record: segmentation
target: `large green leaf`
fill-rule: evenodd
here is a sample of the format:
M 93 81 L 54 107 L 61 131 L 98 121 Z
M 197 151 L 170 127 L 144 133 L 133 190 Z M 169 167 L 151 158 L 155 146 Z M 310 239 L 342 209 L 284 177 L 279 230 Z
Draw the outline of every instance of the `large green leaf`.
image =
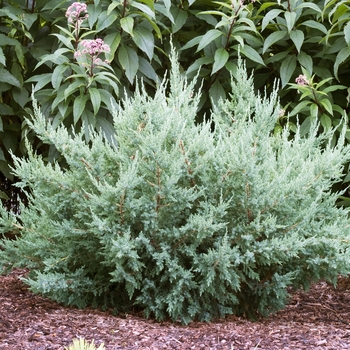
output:
M 64 74 L 69 67 L 68 65 L 58 65 L 53 71 L 51 79 L 51 82 L 54 89 L 58 89 L 61 83 L 64 78 Z
M 350 47 L 345 47 L 341 50 L 340 50 L 336 57 L 336 59 L 334 65 L 334 74 L 337 80 L 339 80 L 338 75 L 338 73 L 339 65 L 343 63 L 350 55 Z
M 306 53 L 302 51 L 298 54 L 297 58 L 301 66 L 302 66 L 306 69 L 310 76 L 312 75 L 313 71 L 313 61 L 311 56 Z
M 265 66 L 265 64 L 262 58 L 258 52 L 250 46 L 246 45 L 244 47 L 236 45 L 235 44 L 234 49 L 238 50 L 245 56 L 253 61 Z
M 294 44 L 298 52 L 299 54 L 300 52 L 301 46 L 303 45 L 304 41 L 304 33 L 300 30 L 299 30 L 295 29 L 297 30 L 292 30 L 290 33 L 290 37 Z
M 121 40 L 121 36 L 120 33 L 110 33 L 112 34 L 108 34 L 104 39 L 104 42 L 109 45 L 110 49 L 110 52 L 105 56 L 107 57 L 109 61 L 113 61 L 114 57 L 115 57 L 115 53 L 117 50 L 119 46 Z
M 224 88 L 222 86 L 218 80 L 216 80 L 212 85 L 209 90 L 209 96 L 212 101 L 216 104 L 217 104 L 220 99 L 225 99 L 226 95 Z
M 101 102 L 101 95 L 98 89 L 90 87 L 88 91 L 89 91 L 89 93 L 90 97 L 94 112 L 94 115 L 98 115 L 97 114 L 100 108 Z
M 114 11 L 110 12 L 112 13 L 107 14 L 107 11 L 103 11 L 100 15 L 96 25 L 96 31 L 99 32 L 100 32 L 106 28 L 110 27 L 118 18 L 120 16 Z
M 202 38 L 201 36 L 195 36 L 195 37 L 187 42 L 184 46 L 180 48 L 180 51 L 183 50 L 189 49 L 190 48 L 200 43 L 200 42 Z
M 132 36 L 133 36 L 134 21 L 133 17 L 129 16 L 123 18 L 121 18 L 120 23 L 123 30 L 128 33 Z
M 172 14 L 174 19 L 174 23 L 172 23 L 172 32 L 173 34 L 177 32 L 183 27 L 186 22 L 188 18 L 188 12 L 180 8 L 174 6 L 171 8 L 171 12 Z
M 80 89 L 80 87 L 84 87 L 84 83 L 83 82 L 78 80 L 79 81 L 75 81 L 66 88 L 64 92 L 64 97 L 66 101 L 68 97 L 72 95 L 75 91 Z
M 224 48 L 220 48 L 216 50 L 214 57 L 214 62 L 211 74 L 213 74 L 220 70 L 223 66 L 224 67 L 229 58 L 229 53 Z
M 297 60 L 295 55 L 290 55 L 282 62 L 280 70 L 280 73 L 282 88 L 284 88 L 290 80 L 294 72 L 295 72 Z
M 281 40 L 286 36 L 287 32 L 288 31 L 282 30 L 281 31 L 277 31 L 272 33 L 264 40 L 263 53 L 265 53 L 270 46 L 277 42 Z
M 211 42 L 224 34 L 222 31 L 215 29 L 211 29 L 205 34 L 201 37 L 197 50 L 197 52 L 203 49 L 204 47 L 208 46 Z
M 15 113 L 13 109 L 8 105 L 3 103 L 0 103 L 0 115 L 14 115 Z M 0 130 L 1 131 L 3 131 L 3 126 L 2 121 L 0 116 Z
M 146 59 L 140 56 L 139 57 L 139 69 L 142 74 L 149 79 L 153 80 L 155 82 L 159 82 L 160 80 L 153 67 Z
M 213 63 L 213 57 L 208 56 L 204 56 L 197 59 L 194 63 L 189 66 L 186 72 L 187 75 L 189 75 L 194 72 L 196 72 L 204 65 L 208 65 Z
M 135 27 L 133 34 L 133 40 L 137 46 L 139 48 L 144 52 L 145 52 L 149 59 L 150 60 L 152 60 L 154 51 L 154 36 L 153 34 L 148 28 L 139 26 L 137 29 Z
M 80 94 L 75 100 L 74 98 L 73 109 L 73 113 L 74 123 L 75 125 L 81 116 L 85 108 L 86 104 L 86 103 L 88 100 L 88 96 L 83 94 Z
M 14 77 L 10 72 L 3 68 L 0 68 L 0 82 L 7 83 L 14 86 L 18 87 L 22 86 L 21 85 L 17 78 Z
M 29 101 L 29 93 L 26 88 L 20 87 L 22 88 L 14 88 L 12 91 L 12 95 L 15 102 L 19 104 L 22 108 L 25 108 L 25 106 Z
M 287 27 L 289 33 L 291 32 L 295 24 L 296 20 L 296 13 L 294 12 L 285 11 L 284 16 L 286 21 Z
M 126 75 L 131 84 L 133 81 L 135 77 L 139 67 L 138 56 L 135 50 L 128 46 L 122 45 L 119 47 L 118 58 L 120 63 L 125 72 Z
M 329 129 L 332 127 L 332 121 L 330 117 L 324 114 L 323 114 L 320 119 L 321 124 L 324 128 L 328 130 Z
M 275 19 L 279 14 L 283 12 L 283 10 L 275 9 L 272 10 L 267 12 L 265 16 L 263 18 L 262 22 L 262 26 L 261 31 L 263 31 L 271 21 Z
M 326 98 L 319 101 L 319 102 L 325 109 L 329 114 L 333 115 L 333 110 L 332 105 L 328 98 Z
M 307 20 L 300 24 L 303 25 L 304 25 L 308 27 L 316 29 L 327 35 L 328 31 L 326 27 L 321 23 L 318 22 L 314 20 Z
M 130 6 L 138 9 L 142 12 L 146 14 L 152 18 L 154 19 L 155 18 L 155 14 L 153 10 L 151 8 L 144 4 L 136 2 L 137 1 L 131 1 L 130 4 Z
M 309 1 L 307 2 L 302 3 L 296 7 L 296 11 L 298 9 L 309 8 L 314 10 L 318 13 L 322 13 L 322 9 L 321 11 L 320 7 L 313 3 Z
M 66 48 L 59 48 L 61 49 L 57 49 L 53 54 L 48 54 L 43 56 L 41 60 L 37 64 L 34 69 L 35 70 L 41 66 L 43 64 L 49 62 L 48 65 L 51 66 L 52 64 L 56 64 L 59 65 L 65 63 L 69 63 L 69 59 L 63 54 L 65 54 L 69 52 L 73 52 L 70 49 Z

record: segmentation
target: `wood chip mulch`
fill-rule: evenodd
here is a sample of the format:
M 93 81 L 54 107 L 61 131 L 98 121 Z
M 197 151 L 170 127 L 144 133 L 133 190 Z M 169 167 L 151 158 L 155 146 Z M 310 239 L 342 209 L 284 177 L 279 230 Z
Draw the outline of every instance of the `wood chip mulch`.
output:
M 211 323 L 194 322 L 186 326 L 166 322 L 160 323 L 134 315 L 122 315 L 117 317 L 94 309 L 80 310 L 66 307 L 32 293 L 27 288 L 19 279 L 27 272 L 23 270 L 16 270 L 7 276 L 0 276 L 0 350 L 24 350 L 28 349 L 43 350 L 63 349 L 71 343 L 73 339 L 82 337 L 90 341 L 94 338 L 96 346 L 104 343 L 106 350 L 126 349 L 131 350 L 148 349 L 152 350 L 169 349 L 209 349 L 250 350 L 258 349 L 273 350 L 282 350 L 350 349 L 350 279 L 340 277 L 337 289 L 324 282 L 313 285 L 308 293 L 301 291 L 294 293 L 291 301 L 285 309 L 270 317 L 254 323 L 238 317 L 231 317 Z

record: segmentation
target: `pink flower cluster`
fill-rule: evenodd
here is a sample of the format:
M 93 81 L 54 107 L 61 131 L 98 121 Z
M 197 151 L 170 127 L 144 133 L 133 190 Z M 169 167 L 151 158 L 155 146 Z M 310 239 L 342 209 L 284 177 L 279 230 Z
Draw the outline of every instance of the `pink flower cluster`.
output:
M 299 85 L 303 86 L 305 85 L 309 85 L 309 82 L 306 76 L 304 75 L 299 75 L 295 80 L 295 82 Z
M 89 62 L 89 66 L 92 68 L 97 65 L 102 63 L 102 60 L 98 57 L 102 53 L 109 53 L 110 49 L 109 45 L 105 44 L 103 40 L 99 38 L 92 40 L 83 40 L 80 42 L 81 50 L 77 50 L 74 54 L 75 58 L 77 58 L 83 56 L 87 57 L 87 58 Z
M 87 19 L 89 15 L 87 13 L 87 5 L 83 3 L 78 2 L 74 2 L 71 6 L 69 6 L 67 10 L 65 15 L 68 19 L 68 22 L 75 24 L 76 22 L 80 23 L 85 19 Z

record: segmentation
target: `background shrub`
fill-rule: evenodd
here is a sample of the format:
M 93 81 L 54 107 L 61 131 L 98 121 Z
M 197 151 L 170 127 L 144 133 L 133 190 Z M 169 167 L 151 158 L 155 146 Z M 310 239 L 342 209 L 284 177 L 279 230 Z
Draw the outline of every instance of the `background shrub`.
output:
M 115 143 L 106 140 L 103 135 L 91 130 L 92 140 L 87 142 L 83 131 L 73 135 L 62 125 L 54 128 L 34 105 L 35 116 L 27 122 L 44 144 L 54 144 L 64 158 L 67 165 L 49 164 L 29 146 L 28 159 L 14 157 L 15 173 L 22 181 L 17 185 L 28 189 L 29 205 L 17 216 L 1 207 L 0 227 L 2 232 L 10 230 L 22 233 L 16 241 L 5 240 L 1 243 L 0 258 L 3 271 L 19 266 L 29 267 L 30 275 L 24 281 L 36 292 L 68 305 L 113 307 L 125 311 L 133 307 L 141 308 L 147 316 L 187 323 L 194 319 L 206 320 L 232 313 L 253 317 L 269 314 L 283 307 L 288 300 L 288 287 L 307 288 L 312 281 L 325 280 L 335 283 L 339 273 L 349 274 L 349 231 L 348 210 L 334 206 L 338 195 L 330 191 L 332 185 L 341 179 L 345 163 L 349 161 L 349 148 L 344 146 L 345 128 L 341 130 L 338 144 L 331 144 L 335 129 L 319 133 L 317 122 L 312 124 L 308 136 L 301 136 L 298 126 L 293 139 L 287 126 L 278 133 L 273 133 L 279 110 L 275 91 L 270 98 L 262 98 L 254 94 L 253 81 L 239 64 L 232 85 L 230 98 L 218 103 L 210 119 L 195 124 L 200 96 L 194 92 L 196 82 L 187 83 L 180 73 L 180 68 L 173 54 L 170 81 L 161 83 L 153 97 L 146 94 L 141 84 L 133 97 L 126 97 L 114 114 Z
M 197 120 L 201 121 L 212 107 L 211 103 L 227 96 L 230 90 L 230 75 L 236 73 L 238 50 L 247 63 L 248 72 L 254 71 L 255 89 L 267 89 L 271 94 L 275 78 L 280 79 L 281 85 L 279 92 L 282 108 L 285 112 L 276 122 L 276 131 L 286 124 L 295 132 L 297 116 L 301 122 L 302 134 L 309 131 L 312 119 L 318 119 L 324 129 L 338 125 L 348 113 L 348 91 L 350 26 L 349 21 L 350 11 L 346 0 L 307 1 L 297 0 L 275 1 L 235 1 L 217 2 L 206 0 L 172 1 L 168 0 L 152 1 L 118 1 L 94 0 L 87 4 L 88 18 L 84 26 L 85 39 L 102 38 L 110 47 L 109 59 L 113 77 L 105 75 L 96 80 L 88 93 L 84 89 L 86 78 L 79 70 L 73 56 L 72 42 L 65 14 L 72 1 L 30 1 L 9 0 L 1 2 L 0 15 L 0 79 L 1 83 L 0 108 L 0 171 L 10 182 L 15 180 L 9 169 L 11 162 L 9 150 L 19 156 L 27 154 L 23 136 L 27 136 L 32 145 L 49 161 L 60 158 L 55 146 L 42 144 L 28 126 L 23 118 L 29 116 L 31 107 L 30 96 L 33 85 L 36 96 L 46 117 L 55 120 L 55 124 L 73 125 L 78 132 L 83 122 L 112 135 L 113 131 L 110 100 L 117 100 L 134 92 L 136 78 L 144 78 L 144 88 L 152 95 L 169 67 L 170 35 L 179 53 L 181 68 L 190 80 L 198 71 L 201 78 L 201 100 L 198 106 Z M 300 87 L 295 85 L 295 78 L 304 73 L 312 83 L 307 94 L 300 94 Z M 0 187 L 0 197 L 5 198 L 11 196 L 6 183 Z M 349 182 L 349 175 L 345 180 L 344 188 Z

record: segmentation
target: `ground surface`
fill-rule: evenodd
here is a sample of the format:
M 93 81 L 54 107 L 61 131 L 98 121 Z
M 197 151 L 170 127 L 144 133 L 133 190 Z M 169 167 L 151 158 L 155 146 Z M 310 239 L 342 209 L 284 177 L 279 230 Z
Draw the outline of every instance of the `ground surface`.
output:
M 210 324 L 196 322 L 186 326 L 177 325 L 170 323 L 158 323 L 152 320 L 146 320 L 136 315 L 126 315 L 117 317 L 94 310 L 79 310 L 65 307 L 49 300 L 32 294 L 18 278 L 26 272 L 19 269 L 8 276 L 0 276 L 0 350 L 19 350 L 34 349 L 38 350 L 61 349 L 69 345 L 74 338 L 81 337 L 90 340 L 95 339 L 96 346 L 104 342 L 106 350 L 119 349 L 148 349 L 152 350 L 161 349 L 222 349 L 243 350 L 250 349 L 281 350 L 350 349 L 350 281 L 340 277 L 337 290 L 323 282 L 313 286 L 309 293 L 300 292 L 296 293 L 287 308 L 268 318 L 258 322 L 250 322 L 243 319 L 232 317 Z

